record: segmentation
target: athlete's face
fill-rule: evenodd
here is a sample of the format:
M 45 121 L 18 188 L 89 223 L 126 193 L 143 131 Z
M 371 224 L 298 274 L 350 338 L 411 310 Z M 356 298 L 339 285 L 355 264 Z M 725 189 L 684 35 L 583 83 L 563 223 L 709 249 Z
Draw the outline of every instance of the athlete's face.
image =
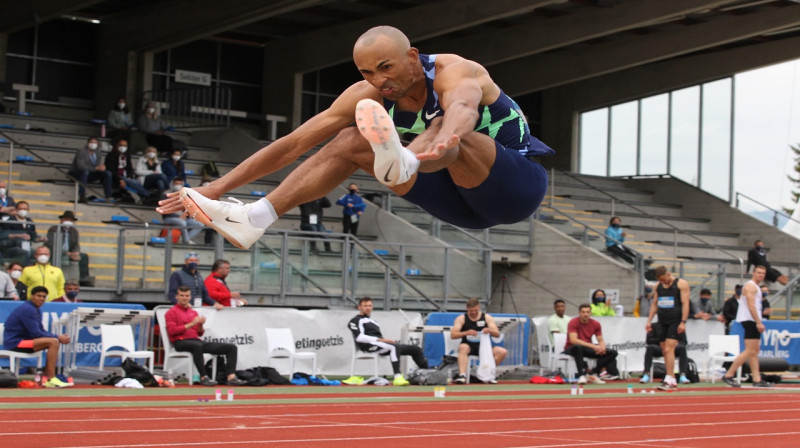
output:
M 763 268 L 756 268 L 753 273 L 753 277 L 752 280 L 756 283 L 761 283 L 764 279 L 766 274 L 766 270 Z
M 668 287 L 670 284 L 672 280 L 671 274 L 669 273 L 668 273 L 661 276 L 657 277 L 657 279 L 663 286 Z
M 418 52 L 415 48 L 405 49 L 399 46 L 386 37 L 380 36 L 368 44 L 360 44 L 354 48 L 354 61 L 358 69 L 366 81 L 378 89 L 384 98 L 395 101 L 405 96 L 414 80 L 413 69 L 418 60 Z
M 373 307 L 373 302 L 369 300 L 362 302 L 358 305 L 358 309 L 362 315 L 369 317 L 371 314 Z
M 473 307 L 467 308 L 467 314 L 468 316 L 471 320 L 476 321 L 480 316 L 481 309 L 479 305 Z

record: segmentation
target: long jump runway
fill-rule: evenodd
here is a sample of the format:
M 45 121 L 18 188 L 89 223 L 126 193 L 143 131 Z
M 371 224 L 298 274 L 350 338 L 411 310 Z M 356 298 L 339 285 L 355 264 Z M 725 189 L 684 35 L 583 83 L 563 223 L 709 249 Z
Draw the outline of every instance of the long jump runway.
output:
M 634 447 L 800 447 L 800 388 L 734 389 L 704 384 L 687 387 L 673 393 L 625 394 L 625 383 L 586 387 L 585 396 L 570 396 L 569 386 L 536 386 L 525 384 L 447 387 L 447 398 L 433 398 L 433 387 L 348 387 L 306 388 L 294 387 L 236 388 L 234 401 L 214 401 L 214 388 L 182 387 L 171 389 L 117 390 L 109 388 L 83 387 L 61 390 L 11 390 L 0 392 L 0 448 L 63 447 L 345 447 L 349 448 L 404 447 Z

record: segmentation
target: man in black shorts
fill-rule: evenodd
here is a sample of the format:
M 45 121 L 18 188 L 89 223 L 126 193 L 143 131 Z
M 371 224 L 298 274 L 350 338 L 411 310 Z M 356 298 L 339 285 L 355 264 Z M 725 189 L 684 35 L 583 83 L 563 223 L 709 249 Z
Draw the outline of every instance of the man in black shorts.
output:
M 480 345 L 480 333 L 487 333 L 496 338 L 500 336 L 500 332 L 492 316 L 481 312 L 480 301 L 476 298 L 470 298 L 466 304 L 466 313 L 457 317 L 451 330 L 451 339 L 461 339 L 458 356 L 459 374 L 454 383 L 461 384 L 466 383 L 466 378 L 469 356 L 478 356 Z M 500 364 L 507 355 L 507 351 L 504 347 L 494 346 L 492 351 L 496 366 Z M 494 384 L 497 381 L 489 381 Z
M 763 266 L 766 270 L 766 280 L 770 282 L 777 282 L 785 286 L 788 282 L 788 277 L 776 269 L 771 267 L 770 263 L 766 260 L 766 252 L 763 241 L 759 240 L 756 240 L 753 248 L 748 251 L 747 271 L 749 271 L 751 266 Z
M 664 380 L 658 389 L 663 390 L 672 390 L 677 389 L 677 382 L 674 375 L 675 350 L 678 344 L 679 335 L 685 332 L 686 322 L 689 316 L 690 304 L 689 296 L 690 292 L 689 285 L 685 280 L 672 276 L 665 266 L 659 266 L 655 271 L 655 275 L 658 281 L 654 298 L 648 317 L 645 330 L 649 332 L 655 328 L 665 361 L 666 373 Z M 650 324 L 657 313 L 658 320 L 654 325 Z
M 763 266 L 756 266 L 753 271 L 752 278 L 744 285 L 736 317 L 736 321 L 741 323 L 744 330 L 744 351 L 737 355 L 723 378 L 724 382 L 733 387 L 741 387 L 733 376 L 740 366 L 747 360 L 752 375 L 754 387 L 769 387 L 771 384 L 762 380 L 759 369 L 759 361 L 758 357 L 760 345 L 761 334 L 766 329 L 761 319 L 762 303 L 762 295 L 759 285 L 764 279 L 768 270 Z
M 352 333 L 356 344 L 360 350 L 367 352 L 378 352 L 381 356 L 389 355 L 394 374 L 393 386 L 405 386 L 409 384 L 400 371 L 399 356 L 411 356 L 418 367 L 424 369 L 428 368 L 428 364 L 420 346 L 400 344 L 393 340 L 384 338 L 381 332 L 379 324 L 370 317 L 373 307 L 372 298 L 364 297 L 359 300 L 358 309 L 360 313 L 349 321 L 348 326 Z

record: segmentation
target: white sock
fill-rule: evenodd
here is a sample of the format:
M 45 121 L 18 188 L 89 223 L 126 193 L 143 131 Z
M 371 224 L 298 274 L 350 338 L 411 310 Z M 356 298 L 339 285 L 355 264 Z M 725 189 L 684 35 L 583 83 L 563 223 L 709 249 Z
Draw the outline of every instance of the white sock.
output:
M 664 382 L 668 383 L 669 384 L 674 384 L 676 383 L 676 379 L 671 375 L 665 375 Z
M 407 164 L 409 177 L 410 176 L 417 172 L 420 165 L 420 160 L 416 159 L 416 154 L 412 151 L 406 148 L 404 148 L 403 154 Z
M 273 206 L 267 198 L 262 198 L 252 204 L 248 212 L 248 216 L 252 225 L 256 227 L 265 229 L 275 222 L 278 218 Z
M 394 377 L 395 379 L 400 377 L 403 376 L 399 373 L 395 373 L 397 374 L 394 374 Z

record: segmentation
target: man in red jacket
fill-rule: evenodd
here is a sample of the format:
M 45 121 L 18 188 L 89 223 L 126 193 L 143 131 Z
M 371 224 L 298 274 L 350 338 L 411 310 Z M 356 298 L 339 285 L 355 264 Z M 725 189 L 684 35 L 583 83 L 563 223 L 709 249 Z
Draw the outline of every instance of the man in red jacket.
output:
M 231 307 L 244 306 L 248 304 L 246 300 L 242 298 L 240 292 L 236 291 L 231 292 L 224 280 L 230 272 L 230 262 L 223 259 L 217 259 L 212 266 L 212 273 L 205 279 L 204 283 L 210 297 L 222 305 Z

